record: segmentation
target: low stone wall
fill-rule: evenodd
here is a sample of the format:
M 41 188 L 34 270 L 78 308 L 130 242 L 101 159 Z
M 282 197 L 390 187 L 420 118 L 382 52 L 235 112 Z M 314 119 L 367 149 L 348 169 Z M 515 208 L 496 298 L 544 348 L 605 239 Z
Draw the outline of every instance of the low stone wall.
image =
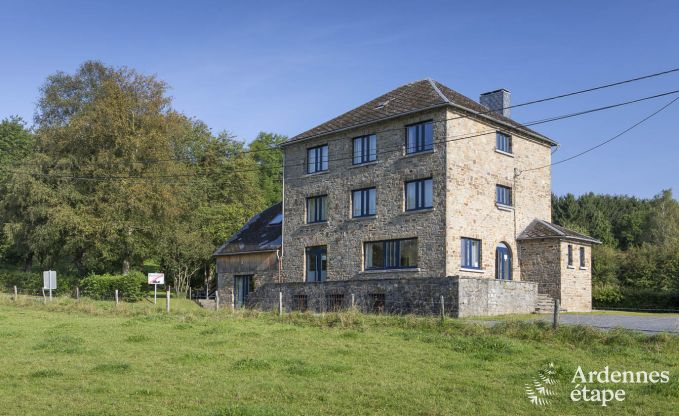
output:
M 460 277 L 458 281 L 459 297 L 457 317 L 476 316 L 487 316 L 522 313 L 522 314 L 535 312 L 538 292 L 538 284 L 534 282 L 515 281 L 511 280 L 483 279 Z
M 364 312 L 380 312 L 397 314 L 441 315 L 442 299 L 446 316 L 478 316 L 534 312 L 537 299 L 537 284 L 532 282 L 502 281 L 491 279 L 456 277 L 365 279 L 332 281 L 308 283 L 301 282 L 275 283 L 267 283 L 258 288 L 248 297 L 247 306 L 265 310 L 274 310 L 279 308 L 279 293 L 282 293 L 283 309 L 287 312 L 298 310 L 302 311 L 323 312 L 348 309 L 353 306 Z

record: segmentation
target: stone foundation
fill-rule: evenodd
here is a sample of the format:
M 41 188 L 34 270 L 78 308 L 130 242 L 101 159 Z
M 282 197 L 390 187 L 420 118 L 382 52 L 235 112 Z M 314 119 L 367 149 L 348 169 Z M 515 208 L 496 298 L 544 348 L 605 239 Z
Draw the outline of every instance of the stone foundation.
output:
M 530 282 L 508 281 L 465 277 L 425 278 L 391 278 L 332 281 L 312 283 L 297 282 L 265 284 L 249 295 L 247 306 L 265 310 L 276 310 L 279 306 L 279 293 L 282 293 L 284 311 L 308 311 L 317 313 L 348 309 L 353 306 L 362 312 L 375 313 L 433 315 L 441 315 L 442 295 L 445 315 L 456 317 L 496 315 L 518 313 L 531 313 L 535 311 L 537 296 L 537 284 Z

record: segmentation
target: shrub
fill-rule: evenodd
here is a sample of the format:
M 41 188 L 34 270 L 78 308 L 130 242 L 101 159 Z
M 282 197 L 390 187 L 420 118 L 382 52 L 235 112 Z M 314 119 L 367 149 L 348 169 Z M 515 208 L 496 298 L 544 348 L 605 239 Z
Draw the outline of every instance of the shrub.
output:
M 0 287 L 11 289 L 14 285 L 22 292 L 40 292 L 43 286 L 43 281 L 42 272 L 28 272 L 12 270 L 0 270 Z M 70 293 L 75 286 L 77 281 L 75 276 L 64 275 L 57 273 L 57 286 L 56 295 Z
M 594 307 L 632 309 L 642 309 L 675 310 L 679 310 L 679 291 L 665 291 L 657 289 L 629 288 L 625 287 L 609 289 L 601 289 L 596 286 L 593 289 L 593 303 Z
M 623 300 L 623 296 L 620 290 L 617 286 L 611 284 L 607 284 L 593 284 L 592 291 L 592 299 L 595 304 L 602 305 L 611 305 L 616 304 Z
M 120 299 L 127 301 L 140 301 L 143 297 L 144 289 L 147 282 L 145 276 L 140 272 L 131 272 L 126 275 L 113 275 L 109 274 L 99 275 L 91 275 L 85 278 L 81 281 L 82 291 L 83 295 L 96 299 L 111 299 L 114 295 L 115 290 L 118 290 Z

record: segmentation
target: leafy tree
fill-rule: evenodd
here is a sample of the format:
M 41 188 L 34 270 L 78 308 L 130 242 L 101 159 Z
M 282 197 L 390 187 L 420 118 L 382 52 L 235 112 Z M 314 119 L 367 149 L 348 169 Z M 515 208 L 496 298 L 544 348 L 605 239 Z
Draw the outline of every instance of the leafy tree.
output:
M 259 186 L 264 194 L 265 202 L 266 207 L 278 202 L 282 199 L 282 176 L 283 154 L 279 147 L 283 143 L 287 140 L 286 136 L 270 133 L 260 132 L 256 138 L 249 144 L 249 149 L 254 159 L 259 167 Z

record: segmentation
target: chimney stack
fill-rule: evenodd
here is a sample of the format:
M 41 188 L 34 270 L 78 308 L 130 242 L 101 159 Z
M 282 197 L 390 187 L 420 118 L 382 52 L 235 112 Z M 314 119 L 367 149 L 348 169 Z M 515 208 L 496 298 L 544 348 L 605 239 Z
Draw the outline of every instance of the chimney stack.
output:
M 480 104 L 486 107 L 491 111 L 509 118 L 510 116 L 510 108 L 511 104 L 510 91 L 503 89 L 493 91 L 484 93 L 480 95 Z

